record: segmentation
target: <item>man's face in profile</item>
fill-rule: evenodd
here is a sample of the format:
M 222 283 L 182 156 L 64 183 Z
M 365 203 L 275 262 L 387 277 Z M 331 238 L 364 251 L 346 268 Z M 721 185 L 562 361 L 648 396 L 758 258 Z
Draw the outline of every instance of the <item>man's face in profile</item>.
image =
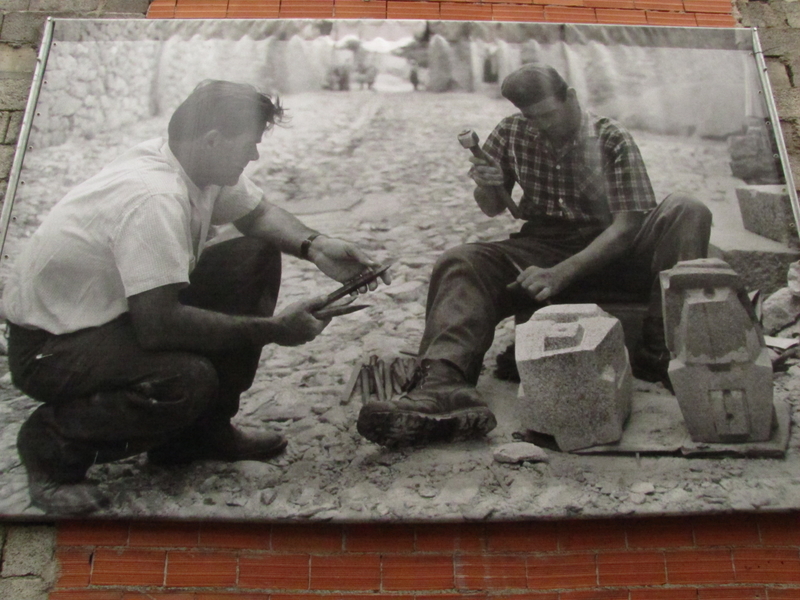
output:
M 576 130 L 579 123 L 579 111 L 574 110 L 574 93 L 568 93 L 567 97 L 563 102 L 553 95 L 537 102 L 526 106 L 518 107 L 523 115 L 534 128 L 546 137 L 554 141 L 562 141 L 568 139 Z
M 227 137 L 220 133 L 215 137 L 214 142 L 210 149 L 210 155 L 207 166 L 208 172 L 205 176 L 210 183 L 222 186 L 231 186 L 237 183 L 245 167 L 251 162 L 259 158 L 258 145 L 262 139 L 264 130 L 256 127 L 231 137 Z

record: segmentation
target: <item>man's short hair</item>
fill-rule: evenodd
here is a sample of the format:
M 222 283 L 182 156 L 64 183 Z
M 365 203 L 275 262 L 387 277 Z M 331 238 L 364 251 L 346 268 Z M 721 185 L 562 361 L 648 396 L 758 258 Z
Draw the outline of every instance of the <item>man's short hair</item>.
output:
M 563 103 L 566 99 L 569 86 L 559 73 L 551 66 L 539 63 L 529 63 L 521 67 L 507 76 L 502 83 L 501 90 L 502 95 L 516 106 L 521 108 L 536 103 L 553 96 Z
M 196 86 L 192 92 L 174 112 L 168 126 L 168 134 L 171 142 L 193 140 L 212 130 L 217 130 L 227 137 L 233 137 L 258 126 L 260 132 L 283 121 L 284 111 L 278 98 L 274 100 L 251 85 L 220 80 L 205 80 Z

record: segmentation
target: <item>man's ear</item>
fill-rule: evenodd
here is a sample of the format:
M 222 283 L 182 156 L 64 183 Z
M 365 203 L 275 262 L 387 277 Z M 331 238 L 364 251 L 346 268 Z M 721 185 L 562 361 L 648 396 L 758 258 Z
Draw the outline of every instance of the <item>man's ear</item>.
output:
M 205 133 L 201 138 L 201 146 L 212 149 L 217 147 L 222 140 L 222 134 L 217 129 L 212 129 Z

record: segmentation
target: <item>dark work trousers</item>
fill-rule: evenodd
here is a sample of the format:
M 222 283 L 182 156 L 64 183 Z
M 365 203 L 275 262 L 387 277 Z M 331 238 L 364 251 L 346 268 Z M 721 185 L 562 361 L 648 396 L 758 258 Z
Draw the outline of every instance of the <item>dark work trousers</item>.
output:
M 9 364 L 14 384 L 26 394 L 43 403 L 22 426 L 18 446 L 27 468 L 40 468 L 59 481 L 79 481 L 92 463 L 115 460 L 147 450 L 199 428 L 228 423 L 238 410 L 240 394 L 252 385 L 262 348 L 245 343 L 239 348 L 217 352 L 151 351 L 143 349 L 137 342 L 129 314 L 125 313 L 107 324 L 62 335 L 53 335 L 41 330 L 30 330 L 9 323 Z M 252 238 L 236 238 L 206 248 L 180 297 L 181 303 L 233 315 L 273 315 L 281 279 L 281 254 L 276 247 Z
M 446 251 L 434 265 L 427 299 L 426 326 L 419 352 L 422 359 L 443 359 L 455 364 L 472 384 L 477 383 L 484 356 L 492 344 L 496 327 L 502 319 L 543 306 L 521 291 L 508 291 L 507 286 L 515 280 L 520 270 L 534 265 L 543 268 L 552 267 L 586 247 L 590 241 L 566 227 L 528 222 L 520 233 L 502 241 L 465 244 Z M 551 300 L 555 303 L 596 303 L 622 293 L 650 303 L 648 314 L 661 317 L 661 297 L 657 274 L 681 261 L 707 257 L 712 214 L 705 205 L 685 196 L 671 195 L 648 215 L 630 251 L 595 273 L 583 278 Z

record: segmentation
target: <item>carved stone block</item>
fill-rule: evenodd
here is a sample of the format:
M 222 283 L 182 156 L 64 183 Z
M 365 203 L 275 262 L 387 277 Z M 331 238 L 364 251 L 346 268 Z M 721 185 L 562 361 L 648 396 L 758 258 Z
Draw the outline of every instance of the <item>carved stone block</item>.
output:
M 524 428 L 554 436 L 561 450 L 569 451 L 601 444 L 614 443 L 621 438 L 624 424 L 630 413 L 632 394 L 632 379 L 621 322 L 593 304 L 552 305 L 537 311 L 529 321 L 516 327 L 516 359 L 524 393 L 520 400 L 519 415 Z
M 762 333 L 738 275 L 724 262 L 718 259 L 701 259 L 679 263 L 673 269 L 660 273 L 667 345 L 672 356 L 669 368 L 669 375 L 689 433 L 695 442 L 730 443 L 767 441 L 770 437 L 773 419 L 772 366 Z

